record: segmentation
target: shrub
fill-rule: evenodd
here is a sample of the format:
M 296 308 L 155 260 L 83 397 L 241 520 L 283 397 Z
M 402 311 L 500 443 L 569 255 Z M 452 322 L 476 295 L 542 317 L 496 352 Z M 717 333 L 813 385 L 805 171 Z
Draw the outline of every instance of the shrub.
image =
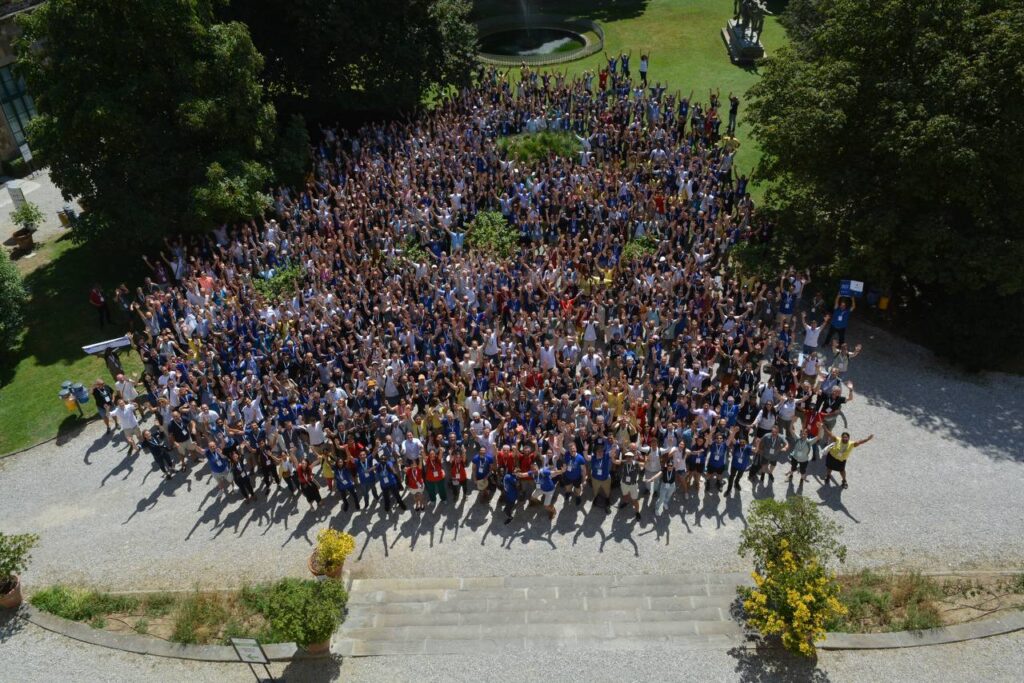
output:
M 427 262 L 429 258 L 425 250 L 420 243 L 416 235 L 410 235 L 403 241 L 402 254 L 409 262 L 420 264 Z
M 24 285 L 20 274 L 15 266 L 10 260 L 5 250 L 0 248 L 0 349 L 14 349 L 16 341 L 24 326 L 24 314 L 28 299 L 28 293 Z M 5 579 L 10 572 L 3 572 L 3 565 L 0 564 L 0 579 Z M 3 553 L 3 546 L 0 545 L 0 554 Z M 4 536 L 0 535 L 0 544 Z M 1 554 L 0 563 L 4 562 Z
M 273 301 L 294 294 L 300 287 L 304 273 L 303 266 L 296 264 L 276 270 L 270 278 L 262 279 L 254 279 L 253 284 L 256 289 L 268 299 Z
M 741 533 L 740 556 L 753 555 L 755 569 L 753 576 L 755 588 L 739 588 L 747 621 L 764 635 L 780 635 L 785 648 L 806 656 L 814 655 L 814 642 L 826 635 L 826 625 L 845 614 L 847 609 L 838 601 L 839 587 L 826 565 L 833 561 L 845 559 L 846 549 L 837 540 L 840 529 L 835 523 L 823 518 L 816 505 L 802 496 L 794 496 L 783 502 L 767 499 L 755 501 L 746 527 Z
M 841 618 L 834 618 L 826 625 L 829 631 L 860 632 L 916 630 L 941 626 L 941 618 L 936 602 L 957 587 L 941 585 L 933 579 L 917 573 L 903 574 L 879 574 L 866 569 L 856 574 L 842 578 L 842 586 L 839 598 L 848 613 Z M 962 589 L 971 590 L 971 584 L 957 583 Z
M 283 579 L 262 592 L 250 593 L 249 597 L 269 621 L 271 634 L 275 642 L 294 642 L 303 647 L 328 640 L 341 621 L 343 610 L 347 601 L 347 594 L 341 582 L 292 579 Z
M 779 563 L 784 548 L 794 555 L 798 564 L 815 561 L 826 567 L 835 560 L 844 561 L 846 556 L 846 548 L 836 540 L 841 530 L 836 523 L 826 519 L 821 514 L 817 505 L 804 496 L 793 496 L 782 502 L 772 499 L 763 499 L 754 501 L 747 525 L 741 532 L 741 541 L 738 551 L 741 556 L 753 555 L 755 567 L 759 572 L 764 572 L 769 561 Z
M 30 552 L 38 541 L 38 536 L 34 534 L 22 534 L 8 535 L 0 532 L 0 594 L 9 592 L 14 586 L 13 575 L 23 572 L 27 568 L 29 560 L 31 559 Z
M 498 138 L 498 146 L 507 156 L 523 163 L 531 164 L 545 160 L 552 156 L 559 157 L 574 157 L 581 149 L 581 143 L 569 132 L 542 131 L 535 133 L 526 133 Z
M 518 236 L 515 230 L 509 226 L 503 215 L 496 211 L 485 211 L 477 214 L 467 231 L 466 241 L 471 249 L 479 250 L 495 258 L 503 260 L 510 258 L 518 250 Z
M 343 565 L 348 556 L 354 551 L 356 546 L 355 539 L 349 533 L 326 527 L 317 534 L 316 559 L 319 568 L 326 573 L 330 573 Z
M 838 601 L 839 588 L 833 576 L 813 558 L 799 564 L 794 553 L 788 549 L 788 544 L 783 538 L 779 544 L 780 552 L 778 560 L 768 560 L 763 572 L 754 572 L 755 588 L 744 587 L 740 589 L 747 621 L 764 635 L 779 635 L 785 648 L 808 657 L 814 655 L 814 642 L 825 637 L 827 623 L 845 614 L 846 608 Z
M 623 249 L 620 261 L 625 264 L 636 260 L 640 260 L 649 255 L 656 253 L 658 249 L 658 241 L 649 235 L 645 235 L 639 238 L 631 240 L 627 243 Z
M 72 621 L 88 622 L 94 625 L 104 620 L 104 615 L 111 613 L 128 612 L 138 607 L 138 599 L 128 596 L 118 596 L 103 592 L 66 586 L 59 584 L 38 591 L 30 599 L 31 604 L 41 610 Z

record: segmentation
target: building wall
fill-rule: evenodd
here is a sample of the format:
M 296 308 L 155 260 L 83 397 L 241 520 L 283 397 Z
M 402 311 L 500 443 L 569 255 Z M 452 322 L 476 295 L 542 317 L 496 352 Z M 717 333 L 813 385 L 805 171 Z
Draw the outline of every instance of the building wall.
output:
M 0 19 L 0 68 L 13 63 L 16 59 L 13 42 L 21 32 L 15 21 L 15 15 L 10 15 Z M 0 126 L 0 159 L 7 159 L 17 156 L 19 152 L 10 128 L 1 109 L 0 118 L 3 122 Z

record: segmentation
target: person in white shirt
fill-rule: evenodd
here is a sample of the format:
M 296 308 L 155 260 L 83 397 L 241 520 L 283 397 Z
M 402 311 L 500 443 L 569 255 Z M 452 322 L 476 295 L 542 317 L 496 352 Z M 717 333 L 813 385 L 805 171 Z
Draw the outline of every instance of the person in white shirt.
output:
M 112 410 L 110 415 L 116 419 L 129 446 L 128 455 L 139 448 L 138 441 L 141 437 L 141 431 L 139 427 L 139 420 L 136 410 L 135 404 L 127 402 L 121 397 L 117 402 L 117 407 Z
M 415 437 L 412 431 L 407 431 L 405 440 L 401 443 L 401 451 L 407 464 L 411 464 L 421 458 L 423 453 L 423 444 L 421 440 Z
M 801 316 L 805 333 L 803 343 L 803 354 L 810 354 L 818 349 L 819 341 L 819 337 L 821 332 L 829 321 L 830 316 L 826 315 L 824 319 L 819 325 L 815 326 L 813 323 L 809 324 L 806 318 L 806 313 L 802 312 Z

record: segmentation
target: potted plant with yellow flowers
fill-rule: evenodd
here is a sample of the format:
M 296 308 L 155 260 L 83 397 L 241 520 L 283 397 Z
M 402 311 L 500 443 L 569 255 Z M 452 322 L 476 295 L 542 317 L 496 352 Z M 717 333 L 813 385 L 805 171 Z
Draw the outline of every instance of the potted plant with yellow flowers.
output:
M 354 551 L 356 546 L 354 537 L 349 533 L 330 528 L 325 528 L 318 533 L 316 546 L 308 561 L 309 569 L 314 576 L 325 576 L 335 579 L 340 578 L 346 558 Z

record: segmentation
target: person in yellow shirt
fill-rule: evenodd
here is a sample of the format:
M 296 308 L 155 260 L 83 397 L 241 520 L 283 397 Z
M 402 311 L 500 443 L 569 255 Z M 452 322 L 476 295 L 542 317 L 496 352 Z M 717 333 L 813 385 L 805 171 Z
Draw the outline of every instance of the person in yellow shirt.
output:
M 873 439 L 873 434 L 859 441 L 852 441 L 849 432 L 843 432 L 837 441 L 827 426 L 823 426 L 827 434 L 834 441 L 825 449 L 827 474 L 826 485 L 834 483 L 832 476 L 833 471 L 839 472 L 842 480 L 841 486 L 844 490 L 848 488 L 846 469 L 847 462 L 855 449 Z

